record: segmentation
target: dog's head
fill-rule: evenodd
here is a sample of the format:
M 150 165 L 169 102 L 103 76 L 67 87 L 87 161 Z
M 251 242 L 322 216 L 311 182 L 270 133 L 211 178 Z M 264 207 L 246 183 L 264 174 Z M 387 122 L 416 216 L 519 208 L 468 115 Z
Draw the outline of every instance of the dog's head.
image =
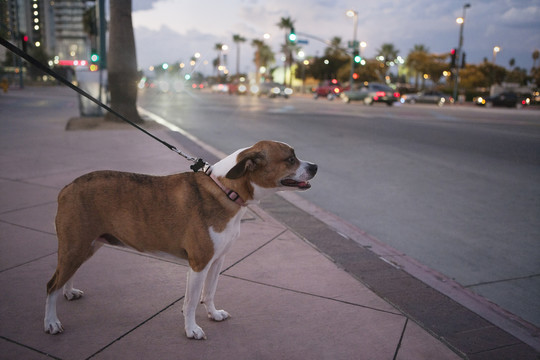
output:
M 229 168 L 225 174 L 225 178 L 238 183 L 238 181 L 242 182 L 249 188 L 247 189 L 250 199 L 259 200 L 263 197 L 273 192 L 287 190 L 308 190 L 311 186 L 309 182 L 315 175 L 317 171 L 317 165 L 298 159 L 295 154 L 294 149 L 288 145 L 284 143 L 272 141 L 260 141 L 251 147 L 237 151 L 229 157 L 225 159 L 225 163 L 229 163 Z

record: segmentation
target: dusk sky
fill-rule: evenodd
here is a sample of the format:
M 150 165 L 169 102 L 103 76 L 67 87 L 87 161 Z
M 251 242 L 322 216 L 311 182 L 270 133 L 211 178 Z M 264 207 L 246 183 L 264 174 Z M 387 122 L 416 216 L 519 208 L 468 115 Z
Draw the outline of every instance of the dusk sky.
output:
M 529 70 L 533 63 L 532 54 L 535 49 L 540 49 L 540 0 L 473 0 L 465 1 L 443 0 L 365 0 L 361 1 L 339 0 L 328 1 L 316 0 L 229 0 L 225 1 L 213 0 L 190 1 L 178 0 L 133 0 L 133 20 L 137 50 L 138 66 L 143 69 L 165 62 L 187 61 L 198 51 L 210 64 L 199 69 L 206 74 L 212 74 L 212 61 L 217 55 L 214 47 L 217 42 L 229 45 L 228 58 L 229 69 L 234 73 L 236 61 L 236 46 L 232 40 L 233 34 L 239 34 L 248 39 L 241 46 L 240 71 L 245 72 L 254 72 L 252 39 L 261 39 L 266 32 L 272 36 L 267 42 L 276 54 L 276 65 L 282 65 L 278 52 L 286 34 L 276 26 L 281 17 L 290 17 L 294 20 L 296 33 L 305 33 L 328 40 L 335 36 L 341 37 L 344 44 L 353 37 L 353 19 L 345 15 L 349 8 L 358 12 L 358 40 L 367 42 L 363 55 L 372 58 L 383 43 L 392 43 L 402 57 L 406 57 L 415 44 L 425 45 L 431 53 L 445 53 L 458 46 L 459 30 L 456 18 L 462 16 L 465 2 L 471 5 L 466 11 L 464 30 L 464 47 L 468 63 L 480 63 L 485 58 L 492 61 L 494 45 L 501 48 L 495 63 L 508 68 L 510 59 L 515 58 L 515 65 Z M 327 45 L 323 43 L 308 38 L 310 44 L 302 46 L 307 56 L 321 55 Z

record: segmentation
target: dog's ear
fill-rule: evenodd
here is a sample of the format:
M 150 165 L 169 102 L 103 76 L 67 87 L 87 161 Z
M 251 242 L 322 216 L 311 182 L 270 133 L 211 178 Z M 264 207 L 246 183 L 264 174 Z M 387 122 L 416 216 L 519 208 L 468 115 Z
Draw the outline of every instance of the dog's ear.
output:
M 226 178 L 231 179 L 235 179 L 239 178 L 244 175 L 248 171 L 253 171 L 257 169 L 257 168 L 266 164 L 265 155 L 261 152 L 248 152 L 244 154 L 240 154 L 239 160 L 235 166 L 226 174 Z

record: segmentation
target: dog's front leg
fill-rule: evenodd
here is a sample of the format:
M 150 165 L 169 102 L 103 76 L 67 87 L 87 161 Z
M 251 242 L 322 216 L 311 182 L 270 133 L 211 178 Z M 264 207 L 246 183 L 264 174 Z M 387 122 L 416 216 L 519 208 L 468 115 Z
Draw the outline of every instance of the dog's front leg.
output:
M 208 272 L 208 265 L 202 272 L 195 272 L 190 268 L 188 272 L 185 298 L 184 300 L 183 311 L 185 323 L 185 330 L 188 338 L 201 339 L 206 339 L 206 336 L 202 328 L 197 325 L 195 319 L 196 309 L 200 299 L 204 281 Z
M 217 310 L 214 304 L 214 296 L 216 291 L 218 280 L 219 274 L 221 270 L 224 260 L 223 256 L 214 262 L 211 267 L 204 283 L 204 287 L 202 295 L 201 302 L 205 305 L 209 318 L 215 321 L 222 321 L 230 317 L 229 313 L 223 310 Z

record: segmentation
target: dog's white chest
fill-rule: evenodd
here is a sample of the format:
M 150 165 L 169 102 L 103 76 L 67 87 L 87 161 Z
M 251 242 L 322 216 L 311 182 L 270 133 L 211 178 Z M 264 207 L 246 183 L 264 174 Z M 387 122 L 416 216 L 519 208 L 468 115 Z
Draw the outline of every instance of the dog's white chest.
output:
M 209 233 L 214 245 L 214 258 L 218 258 L 222 256 L 227 253 L 230 247 L 233 243 L 238 237 L 240 233 L 240 228 L 241 220 L 246 211 L 246 208 L 242 208 L 230 221 L 222 232 L 215 232 L 211 226 L 209 229 Z

